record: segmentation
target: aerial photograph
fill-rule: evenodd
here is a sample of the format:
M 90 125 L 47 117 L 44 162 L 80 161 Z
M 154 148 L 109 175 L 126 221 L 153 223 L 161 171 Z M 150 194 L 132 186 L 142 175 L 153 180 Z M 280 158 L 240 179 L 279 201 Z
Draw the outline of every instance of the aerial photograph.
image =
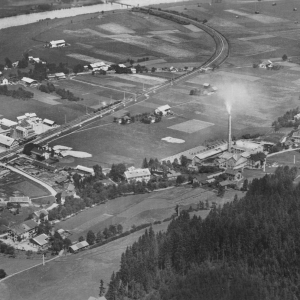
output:
M 300 300 L 300 0 L 0 0 L 0 300 Z

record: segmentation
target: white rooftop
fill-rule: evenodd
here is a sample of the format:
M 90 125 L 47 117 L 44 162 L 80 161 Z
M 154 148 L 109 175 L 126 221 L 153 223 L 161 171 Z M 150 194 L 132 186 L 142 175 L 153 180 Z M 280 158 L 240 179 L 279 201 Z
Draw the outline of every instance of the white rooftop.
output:
M 55 122 L 51 120 L 45 118 L 43 121 L 43 123 L 45 123 L 49 125 L 53 125 Z
M 10 147 L 14 143 L 15 139 L 12 138 L 4 135 L 0 134 L 0 144 L 3 145 Z
M 165 111 L 170 109 L 171 107 L 168 105 L 164 105 L 159 107 L 156 109 L 160 111 Z
M 18 123 L 5 118 L 4 118 L 0 120 L 0 124 L 5 126 L 10 127 L 17 125 Z
M 79 165 L 75 168 L 75 169 L 89 173 L 92 173 L 90 174 L 94 175 L 94 169 L 92 168 L 87 167 Z
M 54 40 L 49 42 L 52 44 L 56 44 L 65 43 L 65 40 Z
M 124 173 L 126 178 L 128 179 L 132 179 L 138 177 L 146 176 L 150 176 L 151 174 L 148 168 L 143 169 L 139 168 L 141 169 L 136 169 L 128 171 L 124 171 L 126 172 Z
M 27 84 L 37 83 L 37 81 L 33 79 L 27 77 L 23 77 L 21 80 L 24 82 L 29 83 Z

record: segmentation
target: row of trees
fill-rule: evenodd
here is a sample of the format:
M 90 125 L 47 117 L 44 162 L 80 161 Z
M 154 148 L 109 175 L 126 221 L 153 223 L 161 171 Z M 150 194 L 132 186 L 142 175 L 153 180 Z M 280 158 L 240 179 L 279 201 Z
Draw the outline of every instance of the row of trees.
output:
M 180 216 L 171 222 L 166 233 L 159 232 L 155 234 L 151 227 L 145 234 L 122 254 L 120 269 L 117 273 L 113 273 L 106 294 L 107 300 L 132 299 L 170 300 L 181 299 L 203 300 L 228 299 L 275 299 L 300 299 L 300 288 L 298 284 L 298 275 L 300 271 L 300 265 L 298 254 L 300 247 L 299 233 L 300 219 L 300 184 L 293 185 L 297 172 L 297 168 L 281 167 L 276 170 L 275 174 L 253 180 L 245 197 L 226 204 L 221 208 L 214 208 L 205 220 L 195 216 L 191 219 L 187 212 L 183 211 Z
M 32 92 L 22 89 L 24 88 L 19 87 L 18 89 L 14 90 L 9 90 L 7 86 L 5 85 L 1 86 L 0 87 L 0 95 L 3 95 L 12 97 L 18 99 L 22 99 L 24 100 L 33 98 L 34 94 Z
M 86 237 L 86 241 L 90 244 L 88 245 L 92 245 L 96 243 L 100 243 L 107 239 L 122 233 L 123 231 L 123 226 L 120 224 L 116 224 L 118 225 L 111 225 L 103 230 L 98 231 L 96 234 L 91 230 L 88 231 Z M 82 236 L 80 237 L 79 238 L 79 242 L 84 240 L 83 236 Z

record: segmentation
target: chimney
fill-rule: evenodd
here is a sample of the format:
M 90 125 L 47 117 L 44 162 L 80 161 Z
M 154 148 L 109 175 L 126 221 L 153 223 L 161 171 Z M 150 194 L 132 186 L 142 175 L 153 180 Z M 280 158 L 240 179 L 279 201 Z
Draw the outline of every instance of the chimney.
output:
M 231 129 L 231 114 L 229 114 L 228 127 L 228 152 L 231 152 L 232 144 Z

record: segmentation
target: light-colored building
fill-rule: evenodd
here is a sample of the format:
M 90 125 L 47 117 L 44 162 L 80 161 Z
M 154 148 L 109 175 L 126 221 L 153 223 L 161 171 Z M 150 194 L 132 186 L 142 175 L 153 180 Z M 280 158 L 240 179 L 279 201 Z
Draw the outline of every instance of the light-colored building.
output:
M 90 69 L 94 71 L 97 71 L 102 70 L 107 71 L 109 69 L 110 65 L 106 64 L 107 63 L 100 61 L 102 62 L 97 62 L 89 64 L 88 67 Z
M 1 84 L 0 85 L 8 85 L 9 83 L 9 82 L 7 78 L 3 78 Z
M 95 175 L 94 170 L 95 169 L 87 167 L 79 165 L 78 165 L 75 169 L 84 173 L 89 174 L 94 176 Z
M 21 80 L 21 82 L 25 84 L 27 86 L 33 86 L 38 84 L 39 83 L 35 80 L 27 77 L 23 77 Z
M 31 243 L 32 242 L 37 245 L 40 249 L 41 250 L 46 249 L 48 245 L 49 241 L 49 237 L 45 234 L 41 234 L 31 239 Z
M 44 221 L 48 220 L 48 217 L 49 213 L 46 209 L 42 209 L 38 211 L 35 211 L 33 214 L 33 216 L 34 220 L 39 224 L 42 218 Z
M 27 196 L 23 196 L 25 197 L 9 197 L 8 203 L 17 204 L 21 204 L 19 205 L 23 204 L 30 205 L 32 204 L 31 199 Z
M 89 246 L 88 242 L 84 241 L 83 241 L 81 242 L 80 242 L 69 247 L 69 250 L 71 253 L 75 253 L 81 250 L 85 249 Z
M 13 148 L 17 146 L 18 146 L 18 142 L 15 139 L 2 134 L 0 134 L 0 147 L 5 149 L 6 150 L 12 149 Z
M 171 107 L 168 105 L 164 105 L 162 106 L 161 106 L 155 109 L 155 113 L 158 114 L 167 115 L 170 111 Z
M 34 133 L 34 131 L 32 130 L 30 131 L 29 129 L 19 126 L 17 126 L 13 132 L 12 134 L 13 138 L 18 139 L 22 139 L 28 137 L 30 133 Z
M 51 120 L 45 118 L 43 121 L 43 124 L 45 124 L 52 127 L 53 126 L 55 125 L 55 122 Z
M 49 46 L 50 48 L 65 47 L 66 45 L 66 44 L 65 40 L 53 40 L 55 41 L 51 41 L 49 42 Z
M 136 169 L 130 170 L 124 172 L 125 177 L 128 182 L 137 181 L 141 182 L 143 181 L 148 182 L 150 179 L 151 174 L 148 168 L 142 169 L 141 167 L 140 169 Z
M 9 120 L 9 119 L 4 118 L 0 120 L 0 125 L 2 129 L 9 129 L 17 126 L 18 124 L 17 122 Z
M 65 73 L 61 72 L 59 73 L 55 73 L 55 78 L 58 79 L 66 79 L 66 77 Z

